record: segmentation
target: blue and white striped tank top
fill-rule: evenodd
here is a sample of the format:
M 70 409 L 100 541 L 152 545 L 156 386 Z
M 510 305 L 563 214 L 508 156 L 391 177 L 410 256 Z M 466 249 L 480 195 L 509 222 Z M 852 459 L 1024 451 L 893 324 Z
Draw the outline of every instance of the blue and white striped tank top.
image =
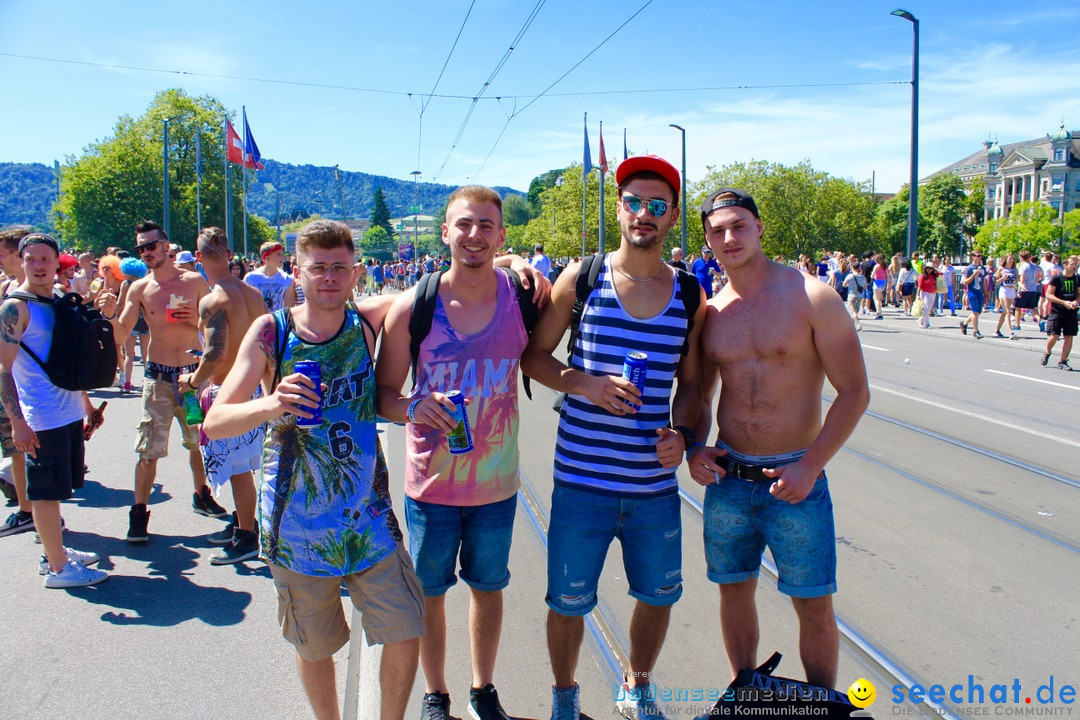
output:
M 677 493 L 675 468 L 664 468 L 659 464 L 655 448 L 658 440 L 657 429 L 668 425 L 673 382 L 688 324 L 678 282 L 673 275 L 671 296 L 665 308 L 656 316 L 644 319 L 634 318 L 623 309 L 611 280 L 610 256 L 606 256 L 594 288 L 585 305 L 576 344 L 572 351 L 571 367 L 594 375 L 621 375 L 626 352 L 639 351 L 648 354 L 648 368 L 643 404 L 634 415 L 617 416 L 579 395 L 568 395 L 562 407 L 557 439 L 554 468 L 554 483 L 603 494 L 640 497 L 656 497 Z

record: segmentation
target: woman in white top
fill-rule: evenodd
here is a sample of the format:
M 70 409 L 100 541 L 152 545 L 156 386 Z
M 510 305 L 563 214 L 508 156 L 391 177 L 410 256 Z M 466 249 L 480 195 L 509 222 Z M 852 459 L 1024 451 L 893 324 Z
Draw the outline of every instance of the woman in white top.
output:
M 903 315 L 910 315 L 915 295 L 915 286 L 917 278 L 917 274 L 912 267 L 911 262 L 905 259 L 901 262 L 901 267 L 898 273 L 894 287 L 897 296 L 902 296 L 903 302 Z
M 1002 259 L 1001 264 L 994 276 L 998 286 L 999 308 L 1000 312 L 995 333 L 995 337 L 1005 338 L 1000 329 L 1008 317 L 1010 333 L 1009 339 L 1017 339 L 1017 335 L 1013 331 L 1012 323 L 1013 305 L 1016 298 L 1016 290 L 1018 273 L 1015 258 L 1012 253 L 1008 253 Z

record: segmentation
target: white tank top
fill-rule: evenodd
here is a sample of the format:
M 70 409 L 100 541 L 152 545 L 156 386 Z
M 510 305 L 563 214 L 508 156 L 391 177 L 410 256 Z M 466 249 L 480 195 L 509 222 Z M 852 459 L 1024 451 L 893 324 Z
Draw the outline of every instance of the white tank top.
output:
M 58 428 L 82 419 L 84 414 L 81 393 L 60 388 L 52 384 L 42 368 L 20 347 L 11 371 L 18 390 L 23 417 L 35 432 Z M 33 301 L 28 301 L 29 319 L 21 338 L 23 343 L 43 361 L 47 361 L 55 317 L 52 307 Z

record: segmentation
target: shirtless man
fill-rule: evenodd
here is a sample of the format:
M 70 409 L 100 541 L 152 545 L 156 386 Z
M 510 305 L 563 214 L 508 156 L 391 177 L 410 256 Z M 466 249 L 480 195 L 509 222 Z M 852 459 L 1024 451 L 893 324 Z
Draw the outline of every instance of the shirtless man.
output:
M 205 342 L 205 351 L 194 372 L 181 374 L 176 381 L 181 389 L 205 387 L 199 396 L 203 410 L 208 410 L 235 361 L 242 339 L 253 322 L 267 311 L 262 294 L 229 272 L 229 242 L 224 230 L 216 227 L 203 228 L 197 240 L 197 257 L 214 289 L 199 302 L 199 323 Z M 211 565 L 232 564 L 258 556 L 259 546 L 255 525 L 256 493 L 253 472 L 260 467 L 264 433 L 262 424 L 239 436 L 209 441 L 200 448 L 207 478 L 215 495 L 226 482 L 230 482 L 236 510 L 228 528 L 207 537 L 210 543 L 225 546 L 221 553 L 211 558 Z
M 756 667 L 759 634 L 754 594 L 763 550 L 768 544 L 779 568 L 778 589 L 791 597 L 799 620 L 801 657 L 809 683 L 833 688 L 837 677 L 838 636 L 830 595 L 835 592 L 835 536 L 825 466 L 850 435 L 869 402 L 869 390 L 860 346 L 853 326 L 836 292 L 813 277 L 766 259 L 761 246 L 763 228 L 754 199 L 740 190 L 722 189 L 708 196 L 701 213 L 706 239 L 726 269 L 730 281 L 709 304 L 702 335 L 704 400 L 695 435 L 705 439 L 711 427 L 710 399 L 720 378 L 721 390 L 715 414 L 719 432 L 715 446 L 695 445 L 687 455 L 693 480 L 707 487 L 704 517 L 708 577 L 720 586 L 720 622 L 732 677 L 741 669 Z M 836 397 L 822 423 L 821 394 L 825 376 L 836 390 Z
M 135 499 L 129 514 L 128 542 L 139 543 L 148 541 L 147 527 L 150 513 L 147 504 L 155 480 L 158 459 L 167 456 L 170 422 L 174 416 L 179 423 L 183 434 L 183 445 L 188 451 L 194 486 L 193 511 L 208 517 L 226 518 L 229 514 L 214 499 L 206 481 L 197 428 L 187 424 L 183 405 L 180 401 L 181 393 L 195 388 L 179 384 L 179 376 L 192 373 L 197 367 L 189 350 L 200 348 L 197 308 L 211 288 L 199 273 L 182 271 L 169 259 L 170 245 L 165 231 L 156 223 L 144 222 L 136 227 L 136 251 L 151 272 L 130 285 L 123 308 L 113 321 L 116 338 L 128 338 L 138 319 L 140 310 L 147 323 L 150 340 L 143 387 L 143 415 L 135 448 L 139 458 L 135 471 Z M 106 317 L 114 317 L 116 296 L 109 292 L 98 299 Z

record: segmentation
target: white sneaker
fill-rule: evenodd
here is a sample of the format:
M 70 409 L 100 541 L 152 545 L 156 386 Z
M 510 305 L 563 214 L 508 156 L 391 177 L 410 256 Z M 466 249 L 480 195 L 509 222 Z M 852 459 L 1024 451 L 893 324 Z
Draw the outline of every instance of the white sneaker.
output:
M 108 576 L 105 572 L 89 568 L 69 560 L 59 574 L 50 571 L 46 574 L 44 583 L 46 588 L 68 588 L 90 586 L 104 581 Z
M 68 561 L 73 561 L 85 567 L 98 562 L 101 558 L 97 553 L 80 551 L 65 547 Z M 46 575 L 49 571 L 49 564 L 46 557 L 42 554 L 39 564 L 39 575 Z

